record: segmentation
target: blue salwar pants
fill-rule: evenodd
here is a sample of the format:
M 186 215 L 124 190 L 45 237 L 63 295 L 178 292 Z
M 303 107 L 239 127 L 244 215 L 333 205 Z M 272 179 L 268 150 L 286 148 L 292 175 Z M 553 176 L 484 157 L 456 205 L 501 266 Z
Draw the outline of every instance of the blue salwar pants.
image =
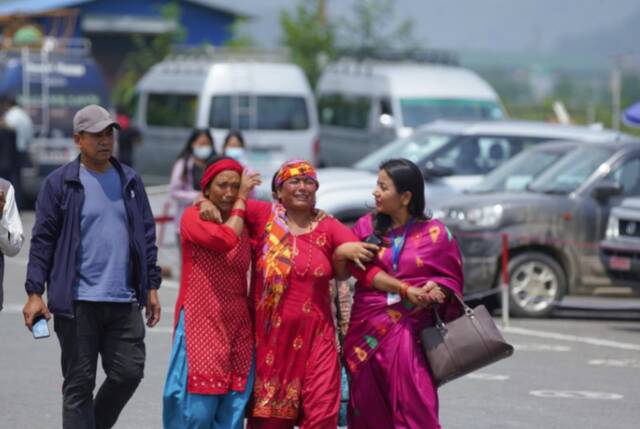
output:
M 187 363 L 186 346 L 184 330 L 184 309 L 180 315 L 179 322 L 175 332 L 174 341 L 163 396 L 163 423 L 164 429 L 242 429 L 244 420 L 245 408 L 252 392 L 255 374 L 255 363 L 252 365 L 244 392 L 231 391 L 223 395 L 206 395 L 189 393 L 187 389 Z

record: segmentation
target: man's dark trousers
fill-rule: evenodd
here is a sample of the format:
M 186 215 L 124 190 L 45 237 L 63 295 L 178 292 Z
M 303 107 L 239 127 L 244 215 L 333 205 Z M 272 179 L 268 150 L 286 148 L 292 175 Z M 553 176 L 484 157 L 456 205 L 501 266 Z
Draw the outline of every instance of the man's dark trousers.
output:
M 61 346 L 61 363 L 64 380 L 63 387 L 63 429 L 100 429 L 113 427 L 120 413 L 135 391 L 143 376 L 145 357 L 144 335 L 145 331 L 142 315 L 138 303 L 116 303 L 76 301 L 74 307 L 75 318 L 54 317 L 54 328 Z M 93 394 L 95 383 L 98 355 L 100 355 L 103 368 L 107 376 L 94 399 Z

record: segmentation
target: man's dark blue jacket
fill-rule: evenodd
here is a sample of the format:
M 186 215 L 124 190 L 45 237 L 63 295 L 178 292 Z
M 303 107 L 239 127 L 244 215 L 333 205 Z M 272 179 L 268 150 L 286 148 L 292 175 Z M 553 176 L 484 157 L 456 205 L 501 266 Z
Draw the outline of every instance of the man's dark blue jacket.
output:
M 45 178 L 37 199 L 35 224 L 33 228 L 25 288 L 28 293 L 43 294 L 47 284 L 47 302 L 49 310 L 54 314 L 73 318 L 73 300 L 76 271 L 76 253 L 80 240 L 80 218 L 84 200 L 84 189 L 79 179 L 80 157 L 75 160 L 58 168 Z M 161 282 L 160 270 L 157 264 L 157 254 L 155 224 L 143 183 L 138 174 L 128 166 L 120 164 L 115 158 L 111 158 L 111 163 L 120 175 L 123 186 L 123 199 L 129 223 L 129 246 L 132 264 L 132 285 L 135 289 L 138 302 L 142 305 L 146 305 L 148 289 L 158 289 Z

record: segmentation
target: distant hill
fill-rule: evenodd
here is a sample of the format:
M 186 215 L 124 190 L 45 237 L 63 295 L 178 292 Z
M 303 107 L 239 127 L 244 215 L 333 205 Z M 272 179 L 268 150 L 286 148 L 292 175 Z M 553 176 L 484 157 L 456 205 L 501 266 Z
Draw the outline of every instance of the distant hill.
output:
M 621 54 L 635 54 L 640 60 L 640 7 L 638 10 L 623 20 L 620 24 L 584 35 L 576 36 L 566 36 L 559 39 L 556 46 L 556 52 L 569 53 L 573 55 L 583 55 L 593 57 L 612 57 Z

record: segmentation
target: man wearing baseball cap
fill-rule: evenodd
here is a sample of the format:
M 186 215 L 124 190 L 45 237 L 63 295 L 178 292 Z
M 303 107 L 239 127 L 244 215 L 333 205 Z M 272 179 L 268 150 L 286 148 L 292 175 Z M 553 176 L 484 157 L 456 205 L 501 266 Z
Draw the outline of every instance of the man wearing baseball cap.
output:
M 114 130 L 119 127 L 106 109 L 96 105 L 89 105 L 77 112 L 73 120 L 74 139 L 80 153 L 77 159 L 53 171 L 44 181 L 38 196 L 25 287 L 29 297 L 23 311 L 26 326 L 31 330 L 35 319 L 42 315 L 48 320 L 54 315 L 53 325 L 60 344 L 63 385 L 63 428 L 111 428 L 142 379 L 145 359 L 144 322 L 140 309 L 146 305 L 147 326 L 154 327 L 160 319 L 160 305 L 157 292 L 161 281 L 155 241 L 155 224 L 142 180 L 134 170 L 113 158 Z M 93 395 L 98 355 L 107 376 L 94 399 Z M 47 290 L 47 304 L 41 296 Z

